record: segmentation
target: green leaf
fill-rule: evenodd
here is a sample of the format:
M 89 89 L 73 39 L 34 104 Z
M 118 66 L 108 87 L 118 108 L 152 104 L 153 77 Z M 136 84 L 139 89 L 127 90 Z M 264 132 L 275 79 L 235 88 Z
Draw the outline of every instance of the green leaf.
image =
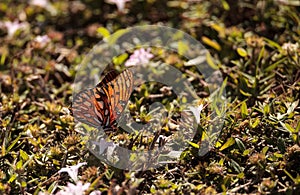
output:
M 237 176 L 239 179 L 243 179 L 245 176 L 244 172 L 242 172 L 237 175 Z
M 103 27 L 99 27 L 97 30 L 97 32 L 103 36 L 105 38 L 109 37 L 110 36 L 110 32 L 105 28 Z
M 222 143 L 219 141 L 217 141 L 215 145 L 216 148 L 218 148 L 222 146 Z
M 104 174 L 107 179 L 110 180 L 111 180 L 114 174 L 114 171 L 107 170 Z
M 294 181 L 295 183 L 295 179 L 286 169 L 282 170 L 290 177 L 290 179 Z
M 107 41 L 110 45 L 114 45 L 121 36 L 122 36 L 130 30 L 131 29 L 122 29 L 115 32 L 115 33 L 110 36 L 107 37 Z
M 27 161 L 29 158 L 28 154 L 24 151 L 21 149 L 20 149 L 19 153 L 20 151 L 20 155 L 22 159 L 22 160 Z
M 219 165 L 223 166 L 224 164 L 225 158 L 221 158 L 219 162 Z
M 20 170 L 21 169 L 22 169 L 23 164 L 22 160 L 19 160 L 16 165 L 16 169 Z
M 14 141 L 13 140 L 11 144 L 7 149 L 6 153 L 8 153 L 14 146 L 19 140 L 21 136 L 21 134 L 19 134 L 19 135 Z
M 153 184 L 150 189 L 150 193 L 152 194 L 156 194 L 157 190 L 155 188 Z
M 215 70 L 218 70 L 219 68 L 214 62 L 212 57 L 210 53 L 208 51 L 206 54 L 206 59 L 209 66 Z
M 254 122 L 253 123 L 251 118 L 250 123 L 251 128 L 256 128 L 259 123 L 260 123 L 260 119 L 259 118 L 255 118 Z
M 54 165 L 60 165 L 61 162 L 59 160 L 53 159 L 52 162 Z
M 241 94 L 247 97 L 251 97 L 253 95 L 250 93 L 246 92 L 241 89 L 239 90 Z
M 274 48 L 276 48 L 280 50 L 281 48 L 281 46 L 277 43 L 269 39 L 265 38 L 264 39 L 269 45 L 270 46 Z
M 243 72 L 241 72 L 242 76 L 242 78 L 241 76 L 242 80 L 245 80 L 244 82 L 254 84 L 256 77 Z M 245 79 L 249 79 L 247 80 Z
M 242 118 L 245 118 L 249 115 L 247 107 L 245 100 L 243 103 L 242 101 L 241 108 L 241 112 Z
M 296 130 L 287 123 L 284 123 L 280 121 L 281 126 L 291 133 L 297 133 Z
M 134 161 L 137 159 L 137 155 L 134 153 L 133 152 L 130 156 L 129 160 L 133 162 Z
M 235 145 L 235 139 L 231 137 L 229 139 L 228 138 L 226 142 L 219 150 L 221 151 L 233 145 L 234 143 Z
M 298 123 L 296 127 L 295 131 L 298 132 L 300 131 L 300 121 L 298 121 Z
M 188 44 L 182 41 L 179 41 L 178 44 L 178 51 L 179 55 L 183 55 L 184 56 L 187 50 L 188 51 L 189 50 L 189 46 L 187 45 Z
M 277 66 L 277 65 L 281 64 L 283 64 L 281 63 L 285 61 L 287 57 L 283 58 L 270 65 L 263 70 L 267 72 L 274 70 Z
M 265 115 L 266 115 L 270 113 L 270 105 L 268 104 L 266 104 L 263 109 Z
M 205 36 L 202 36 L 201 38 L 203 42 L 204 43 L 209 46 L 213 48 L 218 51 L 222 50 L 221 49 L 221 46 L 215 41 L 212 40 Z
M 189 144 L 195 148 L 199 149 L 200 147 L 198 144 L 188 141 Z
M 0 61 L 0 65 L 4 65 L 6 58 L 7 57 L 6 54 L 2 54 L 1 57 Z
M 239 173 L 243 172 L 243 168 L 235 161 L 234 160 L 230 160 L 230 166 L 234 168 L 236 172 L 237 171 Z
M 265 156 L 267 152 L 269 148 L 270 147 L 266 146 L 262 149 L 262 152 Z
M 17 177 L 18 175 L 16 173 L 12 175 L 9 180 L 8 183 L 12 183 Z
M 283 158 L 283 154 L 276 152 L 275 151 L 274 156 L 277 158 Z
M 27 186 L 27 182 L 26 181 L 22 181 L 21 184 L 22 188 L 25 188 Z
M 230 9 L 230 7 L 226 0 L 221 0 L 222 5 L 224 9 L 224 10 L 229 11 Z
M 243 156 L 245 156 L 249 154 L 250 154 L 251 151 L 248 149 L 247 149 L 243 152 Z
M 120 65 L 128 58 L 128 54 L 127 53 L 123 53 L 125 54 L 122 54 L 113 58 L 113 63 L 116 65 Z
M 260 50 L 259 56 L 256 62 L 257 66 L 261 60 L 264 54 L 265 48 L 266 47 L 262 47 L 261 52 Z
M 239 148 L 242 152 L 244 152 L 246 148 L 242 141 L 238 138 L 235 138 L 235 142 L 236 142 Z
M 237 48 L 237 53 L 242 57 L 246 57 L 248 55 L 246 50 L 242 48 Z
M 223 81 L 222 85 L 221 85 L 219 93 L 219 96 L 220 98 L 223 94 L 225 87 L 226 89 L 228 77 L 226 77 Z

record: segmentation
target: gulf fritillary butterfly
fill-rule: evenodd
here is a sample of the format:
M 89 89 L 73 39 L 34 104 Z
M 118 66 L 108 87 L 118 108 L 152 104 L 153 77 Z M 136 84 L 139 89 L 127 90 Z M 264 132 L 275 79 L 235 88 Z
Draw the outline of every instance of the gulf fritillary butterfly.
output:
M 126 70 L 119 74 L 115 71 L 112 71 L 105 75 L 102 81 L 93 88 L 84 90 L 75 95 L 73 103 L 73 112 L 75 119 L 81 122 L 92 126 L 96 128 L 102 128 L 106 131 L 116 128 L 116 121 L 121 114 L 129 99 L 134 87 L 133 80 L 133 72 L 127 68 Z

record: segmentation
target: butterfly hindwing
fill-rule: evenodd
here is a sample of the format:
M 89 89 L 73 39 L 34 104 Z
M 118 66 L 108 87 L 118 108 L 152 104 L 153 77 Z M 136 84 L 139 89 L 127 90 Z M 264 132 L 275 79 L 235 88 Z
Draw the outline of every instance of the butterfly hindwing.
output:
M 133 90 L 133 72 L 127 69 L 120 74 L 119 75 L 116 71 L 112 71 L 105 75 L 105 76 L 101 82 L 97 84 L 95 88 L 84 90 L 80 92 L 75 96 L 73 106 L 73 111 L 75 118 L 81 122 L 85 123 L 97 128 L 101 127 L 105 130 L 106 129 L 115 129 L 116 121 L 123 111 L 128 101 Z
M 76 95 L 73 102 L 73 112 L 75 119 L 83 123 L 85 123 L 92 126 L 96 128 L 102 125 L 101 115 L 97 114 L 99 113 L 93 108 L 95 107 L 94 105 L 96 101 L 94 97 L 94 93 L 92 89 L 88 89 L 82 91 L 77 94 Z

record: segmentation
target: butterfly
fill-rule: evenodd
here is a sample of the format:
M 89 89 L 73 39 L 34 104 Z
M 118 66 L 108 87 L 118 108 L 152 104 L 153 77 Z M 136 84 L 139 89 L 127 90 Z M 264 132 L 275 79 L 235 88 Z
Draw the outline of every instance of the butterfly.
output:
M 99 84 L 97 84 L 94 88 L 88 89 L 81 91 L 74 96 L 73 105 L 73 112 L 75 119 L 81 122 L 89 125 L 96 128 L 103 128 L 104 131 L 112 130 L 116 129 L 117 125 L 116 121 L 120 116 L 126 105 L 134 88 L 134 84 L 133 79 L 134 74 L 132 70 L 127 69 L 119 74 L 115 71 L 108 72 Z

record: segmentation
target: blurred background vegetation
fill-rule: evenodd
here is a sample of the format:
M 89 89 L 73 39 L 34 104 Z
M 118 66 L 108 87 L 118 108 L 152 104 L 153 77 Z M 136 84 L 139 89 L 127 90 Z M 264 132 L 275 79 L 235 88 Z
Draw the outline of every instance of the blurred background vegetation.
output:
M 79 170 L 78 176 L 82 182 L 90 184 L 85 194 L 98 190 L 105 194 L 133 194 L 137 193 L 172 194 L 192 193 L 196 194 L 237 193 L 259 193 L 264 194 L 277 193 L 300 194 L 300 126 L 299 120 L 300 58 L 300 3 L 296 0 L 183 0 L 179 1 L 139 0 L 127 0 L 122 8 L 112 1 L 78 0 L 45 0 L 19 1 L 1 0 L 0 5 L 0 123 L 0 146 L 1 150 L 0 165 L 0 194 L 22 194 L 55 193 L 72 181 L 67 174 L 57 173 L 64 167 L 86 162 Z M 74 120 L 70 110 L 72 98 L 72 84 L 79 64 L 93 46 L 107 36 L 121 29 L 146 24 L 164 25 L 182 30 L 201 42 L 210 52 L 226 80 L 226 94 L 230 101 L 227 106 L 226 119 L 222 133 L 215 147 L 206 155 L 200 158 L 192 152 L 197 145 L 197 139 L 184 154 L 178 163 L 168 164 L 160 168 L 140 172 L 122 171 L 109 166 L 94 157 L 86 148 L 80 136 L 74 129 Z M 188 69 L 181 64 L 181 70 Z

